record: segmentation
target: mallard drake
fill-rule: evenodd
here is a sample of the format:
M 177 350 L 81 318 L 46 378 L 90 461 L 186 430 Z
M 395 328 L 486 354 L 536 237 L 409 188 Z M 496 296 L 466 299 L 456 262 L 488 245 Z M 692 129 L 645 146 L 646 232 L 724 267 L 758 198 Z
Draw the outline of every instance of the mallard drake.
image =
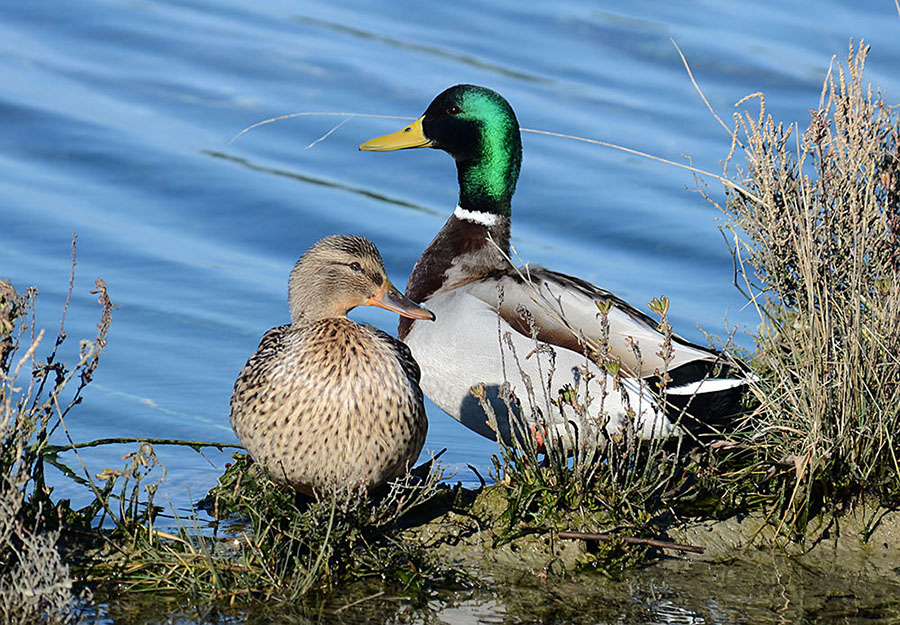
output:
M 406 345 L 377 328 L 357 324 L 345 316 L 352 308 L 362 305 L 378 306 L 415 320 L 433 320 L 435 315 L 402 295 L 389 281 L 379 252 L 372 243 L 363 237 L 336 235 L 318 241 L 298 260 L 290 275 L 288 295 L 292 323 L 268 330 L 237 378 L 231 401 L 230 419 L 234 431 L 251 456 L 279 483 L 284 483 L 307 495 L 343 488 L 372 489 L 406 472 L 420 453 L 428 430 L 418 367 Z
M 732 408 L 741 379 L 708 379 L 724 355 L 673 335 L 669 365 L 659 354 L 665 338 L 652 318 L 609 292 L 584 280 L 540 267 L 516 268 L 509 261 L 511 203 L 520 169 L 522 149 L 519 126 L 513 109 L 499 93 L 476 85 L 456 85 L 439 94 L 417 120 L 397 132 L 362 143 L 360 150 L 379 151 L 428 147 L 446 151 L 456 160 L 460 200 L 452 215 L 415 264 L 405 295 L 427 306 L 438 315 L 434 325 L 401 318 L 398 334 L 409 346 L 423 370 L 422 388 L 442 410 L 480 434 L 494 439 L 496 432 L 469 388 L 482 382 L 495 413 L 500 435 L 508 440 L 512 431 L 508 406 L 517 406 L 500 397 L 505 380 L 525 407 L 517 422 L 571 445 L 591 442 L 620 431 L 630 421 L 642 438 L 663 438 L 684 433 L 669 417 L 657 392 L 660 371 L 669 371 L 667 398 L 690 398 L 693 413 L 705 419 Z M 592 351 L 607 351 L 624 375 L 616 382 L 593 362 Z M 608 307 L 608 337 L 602 328 L 597 306 Z

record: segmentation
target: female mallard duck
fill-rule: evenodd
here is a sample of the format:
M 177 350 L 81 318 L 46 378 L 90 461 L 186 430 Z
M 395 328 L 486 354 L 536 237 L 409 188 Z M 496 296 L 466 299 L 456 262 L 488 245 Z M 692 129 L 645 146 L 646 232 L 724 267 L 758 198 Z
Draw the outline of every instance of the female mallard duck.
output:
M 419 381 L 421 372 L 406 345 L 375 327 L 359 325 L 345 317 L 352 308 L 362 305 L 379 306 L 416 320 L 433 320 L 435 316 L 399 293 L 387 278 L 381 255 L 371 242 L 361 237 L 335 235 L 320 240 L 301 257 L 290 274 L 289 301 L 292 323 L 268 330 L 237 378 L 231 401 L 231 425 L 250 455 L 276 480 L 309 495 L 339 488 L 374 488 L 406 472 L 418 456 L 425 440 L 427 423 Z
M 618 433 L 631 418 L 644 439 L 681 435 L 682 429 L 665 416 L 654 383 L 663 370 L 671 376 L 666 399 L 680 395 L 691 403 L 691 413 L 707 418 L 732 408 L 743 380 L 708 379 L 723 355 L 675 336 L 671 338 L 672 354 L 668 365 L 660 355 L 664 338 L 651 318 L 610 293 L 583 280 L 539 267 L 518 270 L 509 263 L 511 201 L 521 166 L 522 147 L 517 119 L 509 103 L 495 91 L 472 85 L 456 85 L 438 95 L 419 119 L 397 132 L 362 143 L 360 150 L 381 151 L 425 147 L 444 150 L 456 160 L 460 199 L 453 214 L 416 263 L 407 285 L 406 296 L 436 312 L 438 321 L 430 325 L 401 318 L 398 336 L 408 344 L 423 370 L 422 389 L 440 408 L 478 433 L 492 438 L 496 435 L 469 387 L 483 382 L 505 440 L 510 438 L 509 410 L 500 393 L 504 380 L 526 405 L 525 425 L 533 430 L 540 425 L 568 446 L 579 440 L 589 443 L 606 433 Z M 598 348 L 618 362 L 625 376 L 618 385 L 589 359 Z M 598 307 L 608 307 L 608 336 L 598 318 Z M 578 402 L 561 401 L 560 389 L 574 389 Z

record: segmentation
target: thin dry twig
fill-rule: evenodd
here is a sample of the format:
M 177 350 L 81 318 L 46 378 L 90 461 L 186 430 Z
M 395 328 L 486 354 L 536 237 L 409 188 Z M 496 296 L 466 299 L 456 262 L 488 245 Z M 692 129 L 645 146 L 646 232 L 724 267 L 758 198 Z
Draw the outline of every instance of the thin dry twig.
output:
M 760 201 L 742 186 L 723 176 L 711 172 L 673 161 L 634 149 L 603 141 L 564 133 L 528 128 L 520 128 L 520 132 L 543 135 L 588 143 L 621 151 L 683 169 L 707 177 L 713 178 L 737 192 L 748 195 L 750 200 Z M 338 112 L 314 112 L 298 112 L 279 116 L 260 121 L 245 128 L 235 135 L 228 143 L 231 144 L 244 134 L 258 127 L 282 120 L 307 116 L 333 116 L 350 118 L 357 117 L 383 119 L 394 119 L 408 121 L 415 119 L 411 117 L 360 113 Z M 325 139 L 343 124 L 339 125 L 306 147 L 308 149 Z
M 557 533 L 560 538 L 590 541 L 612 542 L 618 540 L 620 540 L 628 544 L 651 546 L 685 552 L 697 553 L 701 554 L 705 552 L 704 547 L 661 540 L 628 536 L 618 536 L 607 533 L 589 533 L 569 531 L 561 531 Z
M 743 186 L 738 184 L 724 176 L 647 153 L 608 142 L 562 133 L 534 129 L 522 128 L 521 132 L 526 132 L 574 140 L 606 147 L 659 162 L 692 172 L 703 176 L 715 179 L 727 187 L 741 194 L 746 195 L 749 199 L 757 202 L 762 201 Z
M 351 120 L 349 117 L 344 119 L 323 135 L 305 147 L 306 150 L 310 149 L 319 143 L 323 141 Z
M 732 136 L 733 132 L 724 122 L 715 111 L 694 77 L 693 73 L 687 60 L 681 49 L 673 38 L 669 38 L 678 53 L 693 85 L 709 111 L 730 136 Z
M 390 119 L 410 121 L 416 118 L 411 117 L 360 113 L 344 112 L 317 112 L 297 112 L 278 116 L 257 122 L 245 128 L 238 133 L 229 141 L 229 145 L 233 143 L 244 134 L 256 128 L 275 122 L 298 117 L 313 116 L 331 116 L 351 118 L 356 117 L 383 119 Z

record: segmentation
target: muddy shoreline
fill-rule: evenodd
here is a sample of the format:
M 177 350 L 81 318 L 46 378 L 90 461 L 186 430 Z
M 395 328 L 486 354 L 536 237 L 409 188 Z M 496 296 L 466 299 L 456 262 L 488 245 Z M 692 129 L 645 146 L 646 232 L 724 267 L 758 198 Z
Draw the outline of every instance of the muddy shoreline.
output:
M 668 568 L 675 562 L 695 564 L 716 564 L 742 562 L 748 565 L 771 566 L 773 561 L 791 561 L 811 570 L 829 571 L 839 569 L 897 584 L 900 597 L 900 512 L 871 506 L 860 505 L 839 517 L 824 516 L 811 523 L 804 540 L 795 542 L 776 538 L 776 528 L 760 513 L 734 516 L 725 520 L 693 519 L 674 522 L 658 538 L 677 543 L 702 547 L 703 554 L 653 548 L 642 570 L 654 567 Z M 498 534 L 495 526 L 502 511 L 503 496 L 488 486 L 476 495 L 470 509 L 461 511 L 449 510 L 419 525 L 406 529 L 401 535 L 404 539 L 413 541 L 449 565 L 496 579 L 519 579 L 523 574 L 544 578 L 550 575 L 572 575 L 583 569 L 588 555 L 594 550 L 588 541 L 557 538 L 555 531 L 525 536 L 500 545 L 494 544 Z
M 493 543 L 496 533 L 489 522 L 501 498 L 492 496 L 488 487 L 466 513 L 449 511 L 403 533 L 405 539 L 415 541 L 448 565 L 460 568 L 494 588 L 504 614 L 538 615 L 575 622 L 617 621 L 622 622 L 853 622 L 900 618 L 900 512 L 862 506 L 835 519 L 825 519 L 810 529 L 802 542 L 776 542 L 774 529 L 760 513 L 720 520 L 689 520 L 674 524 L 659 538 L 704 547 L 702 554 L 653 549 L 644 565 L 612 573 L 587 570 L 592 546 L 580 540 L 561 540 L 552 533 L 522 537 L 497 547 Z

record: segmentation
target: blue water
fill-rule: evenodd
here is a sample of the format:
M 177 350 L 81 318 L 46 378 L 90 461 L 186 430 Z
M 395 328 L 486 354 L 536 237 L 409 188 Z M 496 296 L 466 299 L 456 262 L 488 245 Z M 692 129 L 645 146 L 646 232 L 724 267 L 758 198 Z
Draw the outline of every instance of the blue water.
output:
M 418 116 L 436 93 L 457 82 L 490 85 L 511 100 L 522 126 L 593 137 L 719 173 L 730 139 L 699 99 L 671 41 L 678 41 L 710 103 L 727 122 L 741 96 L 762 90 L 776 119 L 806 125 L 833 55 L 845 58 L 850 36 L 871 44 L 867 75 L 895 102 L 900 98 L 900 19 L 892 2 L 634 2 L 627 8 L 581 1 L 542 3 L 457 1 L 452 3 L 286 2 L 100 0 L 5 2 L 0 7 L 0 276 L 40 289 L 38 325 L 54 332 L 65 296 L 72 233 L 78 234 L 78 265 L 64 357 L 74 361 L 78 339 L 93 337 L 98 314 L 90 289 L 96 276 L 103 277 L 118 308 L 96 378 L 67 424 L 76 441 L 115 436 L 170 437 L 235 442 L 227 420 L 232 381 L 266 329 L 287 321 L 286 282 L 292 263 L 316 239 L 335 232 L 364 234 L 378 244 L 393 282 L 402 286 L 415 261 L 456 204 L 455 170 L 451 159 L 440 151 L 422 150 L 381 155 L 356 151 L 360 141 L 397 129 L 403 122 L 356 118 L 311 148 L 340 119 L 308 117 L 265 126 L 228 143 L 239 130 L 262 119 L 296 111 L 339 111 Z M 718 229 L 719 211 L 688 188 L 695 186 L 691 173 L 607 148 L 526 134 L 524 164 L 514 205 L 513 243 L 522 259 L 584 277 L 641 306 L 657 295 L 669 296 L 675 330 L 693 341 L 706 342 L 701 329 L 721 336 L 737 325 L 737 343 L 751 347 L 745 328 L 757 322 L 732 282 L 732 260 Z M 430 429 L 425 451 L 448 449 L 443 459 L 464 482 L 477 482 L 467 463 L 486 474 L 496 447 L 429 405 Z M 169 472 L 163 496 L 182 508 L 213 485 L 230 454 L 159 448 Z M 129 446 L 84 452 L 91 469 L 119 465 Z M 368 307 L 351 316 L 394 332 L 397 317 Z M 710 180 L 710 191 L 721 200 L 721 186 Z M 60 492 L 78 495 L 64 480 Z
M 328 117 L 295 119 L 259 128 L 230 143 L 237 131 L 264 118 L 297 111 L 345 111 L 416 116 L 442 88 L 461 81 L 488 85 L 507 95 L 524 127 L 555 130 L 616 143 L 717 172 L 729 146 L 728 136 L 700 102 L 670 40 L 680 44 L 713 107 L 728 120 L 734 102 L 751 91 L 766 91 L 769 110 L 782 120 L 806 123 L 833 53 L 844 57 L 850 35 L 870 42 L 869 76 L 890 94 L 899 94 L 900 20 L 885 3 L 815 3 L 787 8 L 759 4 L 750 13 L 724 3 L 637 3 L 626 11 L 573 1 L 523 10 L 518 3 L 451 3 L 417 10 L 417 3 L 391 3 L 373 12 L 368 3 L 110 2 L 6 3 L 0 28 L 1 273 L 20 287 L 34 283 L 41 289 L 39 325 L 55 328 L 67 281 L 71 233 L 79 235 L 78 274 L 67 330 L 74 339 L 92 336 L 96 313 L 88 291 L 95 277 L 104 277 L 118 309 L 97 378 L 70 424 L 76 440 L 122 435 L 233 441 L 227 417 L 232 380 L 266 329 L 286 321 L 286 275 L 299 254 L 320 237 L 335 232 L 363 233 L 379 245 L 393 280 L 399 285 L 456 202 L 452 159 L 434 150 L 380 155 L 356 151 L 358 142 L 399 127 L 400 121 L 353 119 L 322 142 L 305 149 L 340 120 Z M 661 293 L 670 297 L 676 330 L 691 340 L 705 341 L 700 329 L 725 335 L 725 326 L 756 323 L 732 283 L 732 260 L 717 228 L 718 211 L 694 193 L 691 173 L 602 147 L 526 134 L 524 165 L 514 206 L 514 243 L 521 258 L 589 279 L 640 305 Z M 427 451 L 448 448 L 444 459 L 464 481 L 475 480 L 466 463 L 485 469 L 493 447 L 432 407 Z M 223 458 L 210 465 L 192 454 L 165 449 L 171 495 L 181 501 L 183 485 L 203 490 L 214 481 Z M 365 308 L 353 317 L 393 331 L 396 319 L 387 312 Z M 116 459 L 117 449 L 87 454 L 99 464 Z M 746 332 L 738 330 L 737 341 L 748 346 Z

